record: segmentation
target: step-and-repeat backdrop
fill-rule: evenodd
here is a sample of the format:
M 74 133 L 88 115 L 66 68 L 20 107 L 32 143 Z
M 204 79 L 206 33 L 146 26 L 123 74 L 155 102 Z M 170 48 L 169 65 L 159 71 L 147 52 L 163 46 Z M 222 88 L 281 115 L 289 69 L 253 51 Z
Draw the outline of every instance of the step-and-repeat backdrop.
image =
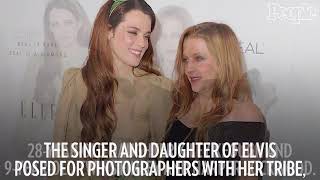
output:
M 255 102 L 260 107 L 266 118 L 271 141 L 292 144 L 292 160 L 310 160 L 315 172 L 320 173 L 319 142 L 320 115 L 319 111 L 320 99 L 320 1 L 316 0 L 243 0 L 239 1 L 229 0 L 147 0 L 157 14 L 157 25 L 152 37 L 153 44 L 156 51 L 155 59 L 157 64 L 164 75 L 170 78 L 174 78 L 173 69 L 177 44 L 182 31 L 188 26 L 205 21 L 213 21 L 225 23 L 231 26 L 237 34 L 245 57 Z M 63 71 L 70 67 L 81 67 L 87 55 L 87 50 L 90 32 L 94 19 L 99 8 L 105 2 L 101 0 L 3 0 L 0 7 L 0 101 L 1 124 L 0 128 L 1 150 L 1 160 L 23 158 L 30 148 L 27 142 L 50 141 L 52 133 L 55 107 L 60 89 Z

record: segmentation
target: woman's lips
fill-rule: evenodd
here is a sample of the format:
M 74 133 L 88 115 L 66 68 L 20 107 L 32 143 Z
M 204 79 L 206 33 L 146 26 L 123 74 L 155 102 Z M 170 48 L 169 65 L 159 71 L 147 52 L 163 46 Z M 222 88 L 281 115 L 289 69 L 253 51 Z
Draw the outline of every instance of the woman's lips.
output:
M 139 58 L 141 55 L 142 51 L 140 50 L 130 49 L 130 53 L 134 55 Z
M 193 83 L 197 82 L 202 78 L 198 76 L 193 76 L 195 77 L 189 77 L 190 82 Z

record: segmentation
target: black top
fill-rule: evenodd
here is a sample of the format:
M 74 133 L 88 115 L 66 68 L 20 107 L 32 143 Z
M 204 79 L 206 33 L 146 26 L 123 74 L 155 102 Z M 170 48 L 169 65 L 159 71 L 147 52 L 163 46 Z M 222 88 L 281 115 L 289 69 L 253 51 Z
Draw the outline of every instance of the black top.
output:
M 208 141 L 213 142 L 222 143 L 227 142 L 231 143 L 232 142 L 265 142 L 267 138 L 266 133 L 266 127 L 265 123 L 261 122 L 255 122 L 233 121 L 224 121 L 226 122 L 221 122 L 213 126 L 208 129 Z M 190 128 L 184 125 L 179 119 L 173 122 L 172 126 L 166 135 L 165 142 L 195 142 L 195 128 Z M 165 180 L 186 179 L 190 180 L 205 179 L 212 179 L 219 180 L 217 179 L 232 180 L 237 179 L 237 177 L 206 177 L 202 176 L 198 177 L 177 177 L 167 176 Z M 237 158 L 232 160 L 241 160 L 238 156 Z M 182 160 L 180 159 L 167 159 L 170 160 Z

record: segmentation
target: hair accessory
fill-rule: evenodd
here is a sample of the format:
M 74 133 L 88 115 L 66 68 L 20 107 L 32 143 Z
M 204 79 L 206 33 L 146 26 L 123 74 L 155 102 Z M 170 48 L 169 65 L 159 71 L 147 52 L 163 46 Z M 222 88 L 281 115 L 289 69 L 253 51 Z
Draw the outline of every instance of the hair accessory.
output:
M 109 16 L 110 17 L 115 9 L 120 5 L 129 0 L 113 0 L 113 4 L 112 4 Z

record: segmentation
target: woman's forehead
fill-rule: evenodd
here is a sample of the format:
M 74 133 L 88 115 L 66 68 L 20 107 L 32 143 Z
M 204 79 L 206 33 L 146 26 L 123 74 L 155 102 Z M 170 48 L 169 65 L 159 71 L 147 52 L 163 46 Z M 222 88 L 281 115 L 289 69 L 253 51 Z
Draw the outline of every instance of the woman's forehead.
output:
M 145 14 L 141 11 L 137 10 L 133 10 L 128 12 L 124 15 L 123 21 L 118 25 L 120 25 L 126 28 L 133 28 L 137 29 L 146 33 L 151 31 L 151 19 L 149 15 Z

